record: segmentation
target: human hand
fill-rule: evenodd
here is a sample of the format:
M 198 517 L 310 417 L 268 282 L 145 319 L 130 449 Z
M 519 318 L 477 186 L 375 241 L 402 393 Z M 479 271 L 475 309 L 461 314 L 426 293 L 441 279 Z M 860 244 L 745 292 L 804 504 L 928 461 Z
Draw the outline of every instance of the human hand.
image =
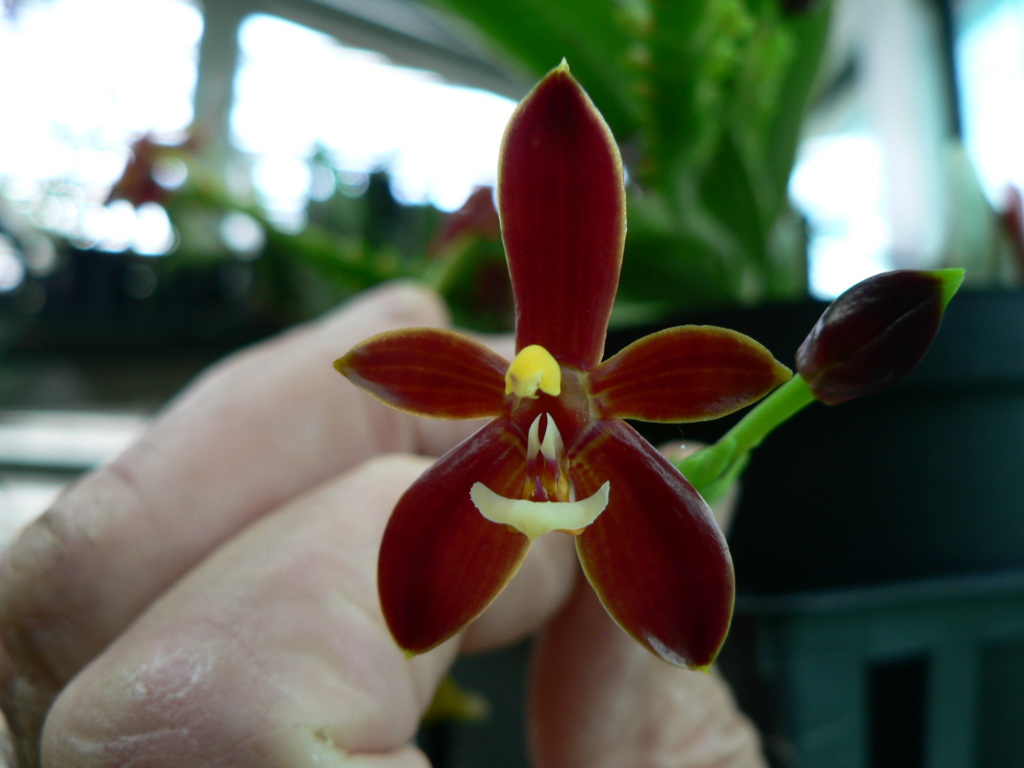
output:
M 364 295 L 334 315 L 227 359 L 188 388 L 122 457 L 73 486 L 0 559 L 0 696 L 23 767 L 190 766 L 409 768 L 427 763 L 410 741 L 435 687 L 459 652 L 496 648 L 539 630 L 530 707 L 535 762 L 540 768 L 638 766 L 761 765 L 755 736 L 717 677 L 672 668 L 650 655 L 614 626 L 580 578 L 570 536 L 539 538 L 519 574 L 485 614 L 461 634 L 424 655 L 409 659 L 393 643 L 379 611 L 375 582 L 377 551 L 385 523 L 398 497 L 427 465 L 478 425 L 409 418 L 372 401 L 337 375 L 330 364 L 339 354 L 374 333 L 398 327 L 444 324 L 444 310 L 432 294 L 413 286 L 390 286 Z

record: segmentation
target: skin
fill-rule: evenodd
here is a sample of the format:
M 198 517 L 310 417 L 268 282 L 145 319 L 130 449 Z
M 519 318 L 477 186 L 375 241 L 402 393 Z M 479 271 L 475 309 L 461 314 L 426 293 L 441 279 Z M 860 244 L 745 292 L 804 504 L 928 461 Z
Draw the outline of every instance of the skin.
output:
M 0 562 L 0 698 L 22 766 L 300 768 L 314 765 L 353 768 L 421 768 L 428 761 L 409 741 L 434 690 L 458 653 L 493 649 L 538 632 L 529 715 L 534 765 L 543 768 L 763 766 L 756 734 L 718 677 L 671 668 L 645 651 L 612 623 L 579 575 L 571 538 L 557 533 L 539 538 L 519 575 L 484 615 L 460 635 L 424 655 L 407 660 L 391 639 L 376 602 L 376 554 L 385 524 L 397 497 L 436 456 L 477 427 L 472 423 L 429 421 L 395 413 L 365 396 L 331 369 L 331 361 L 364 338 L 390 328 L 447 324 L 444 308 L 433 294 L 412 285 L 392 285 L 367 293 L 327 318 L 233 356 L 203 375 L 160 415 L 136 445 L 71 488 L 4 553 Z M 501 338 L 493 346 L 511 357 L 510 342 Z

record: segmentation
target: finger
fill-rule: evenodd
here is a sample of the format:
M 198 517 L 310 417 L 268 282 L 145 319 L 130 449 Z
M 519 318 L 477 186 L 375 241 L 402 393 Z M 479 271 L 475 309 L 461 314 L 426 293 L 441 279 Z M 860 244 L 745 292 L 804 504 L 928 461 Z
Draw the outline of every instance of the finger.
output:
M 756 731 L 738 710 L 724 682 L 715 674 L 705 674 L 670 666 L 643 649 L 611 621 L 590 588 L 582 583 L 573 598 L 542 635 L 535 648 L 529 704 L 531 742 L 537 768 L 622 768 L 764 768 Z
M 339 354 L 368 335 L 394 327 L 435 324 L 445 320 L 443 307 L 431 292 L 409 285 L 396 285 L 367 293 L 333 316 L 237 355 L 207 373 L 158 419 L 143 439 L 112 464 L 78 483 L 0 557 L 0 623 L 3 646 L 16 673 L 0 689 L 0 703 L 21 743 L 34 743 L 50 702 L 63 684 L 114 637 L 161 592 L 213 548 L 285 498 L 378 450 L 430 448 L 459 440 L 473 424 L 418 425 L 374 403 L 336 374 L 330 364 Z
M 383 525 L 400 489 L 423 469 L 423 460 L 402 458 L 371 461 L 265 517 L 215 553 L 166 594 L 67 687 L 50 712 L 43 738 L 44 765 L 107 766 L 304 765 L 310 762 L 304 752 L 320 753 L 319 744 L 343 757 L 350 752 L 377 752 L 387 755 L 407 743 L 434 678 L 440 675 L 454 652 L 451 647 L 409 662 L 387 636 L 376 605 L 375 560 Z
M 369 334 L 393 327 L 444 322 L 444 310 L 431 292 L 405 285 L 385 288 L 362 297 L 328 320 L 297 330 L 238 355 L 206 374 L 158 419 L 139 442 L 109 466 L 85 478 L 24 533 L 0 561 L 0 620 L 4 627 L 3 643 L 16 663 L 60 684 L 90 659 L 150 601 L 214 547 L 282 501 L 376 452 L 418 449 L 419 435 L 410 421 L 367 399 L 332 369 L 333 359 Z
M 64 690 L 48 717 L 43 740 L 44 765 L 92 768 L 102 766 L 227 766 L 299 768 L 315 765 L 405 766 L 426 766 L 424 759 L 408 743 L 437 683 L 455 657 L 458 638 L 410 661 L 391 639 L 379 609 L 375 581 L 377 552 L 386 521 L 401 490 L 425 468 L 426 460 L 406 456 L 379 458 L 361 465 L 265 517 L 211 556 L 166 594 Z M 528 602 L 534 623 L 556 611 L 567 589 L 533 572 L 536 560 L 528 557 L 521 574 L 535 587 Z

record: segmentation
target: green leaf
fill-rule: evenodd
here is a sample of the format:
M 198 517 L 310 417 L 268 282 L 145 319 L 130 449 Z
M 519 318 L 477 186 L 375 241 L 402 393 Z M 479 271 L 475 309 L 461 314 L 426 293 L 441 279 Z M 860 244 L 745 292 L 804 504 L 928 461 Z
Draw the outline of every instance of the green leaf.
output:
M 433 0 L 437 5 L 452 11 L 475 27 L 489 42 L 524 68 L 531 79 L 538 78 L 566 59 L 572 72 L 589 94 L 619 140 L 632 136 L 639 124 L 639 91 L 636 84 L 635 67 L 630 59 L 635 55 L 635 31 L 639 21 L 624 0 L 442 0 Z
M 733 278 L 718 250 L 692 232 L 667 232 L 644 226 L 631 224 L 620 280 L 617 302 L 618 313 L 612 318 L 615 324 L 634 322 L 652 322 L 683 307 L 692 310 L 719 307 L 736 303 Z
M 831 2 L 822 2 L 812 9 L 793 16 L 786 17 L 783 21 L 794 44 L 775 99 L 778 107 L 766 128 L 760 155 L 764 160 L 765 185 L 774 195 L 766 204 L 765 214 L 773 220 L 787 203 L 787 187 L 801 134 L 801 127 L 817 81 L 828 36 L 831 14 Z
M 799 253 L 800 238 L 779 236 L 792 231 L 786 191 L 808 98 L 817 74 L 828 27 L 828 6 L 791 16 L 782 13 L 776 0 L 705 0 L 689 3 L 652 0 L 648 101 L 647 156 L 642 177 L 665 202 L 668 220 L 675 219 L 672 229 L 692 232 L 725 262 L 732 281 L 726 288 L 737 300 L 745 302 L 802 293 L 804 280 L 792 277 L 805 265 Z
M 702 174 L 700 190 L 700 198 L 710 215 L 729 228 L 739 242 L 744 261 L 760 270 L 764 268 L 767 256 L 766 223 L 763 218 L 748 162 L 741 152 L 732 131 L 726 130 L 718 141 L 717 150 Z
M 646 173 L 656 187 L 667 192 L 675 187 L 679 177 L 699 168 L 712 154 L 720 131 L 730 83 L 739 64 L 742 47 L 756 28 L 757 20 L 750 12 L 744 0 L 701 0 L 697 2 L 680 2 L 676 0 L 651 0 L 651 20 L 648 37 L 646 124 L 648 162 Z

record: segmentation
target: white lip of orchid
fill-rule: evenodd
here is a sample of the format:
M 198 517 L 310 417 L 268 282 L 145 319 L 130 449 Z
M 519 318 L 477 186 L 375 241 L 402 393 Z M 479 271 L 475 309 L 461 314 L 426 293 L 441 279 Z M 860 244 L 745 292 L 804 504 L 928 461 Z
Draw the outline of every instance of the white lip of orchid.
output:
M 592 495 L 582 500 L 565 502 L 537 502 L 521 499 L 510 499 L 497 494 L 479 481 L 473 485 L 470 492 L 471 500 L 483 516 L 492 522 L 509 525 L 527 536 L 531 541 L 542 534 L 554 531 L 578 532 L 594 522 L 609 504 L 610 482 L 606 482 Z

